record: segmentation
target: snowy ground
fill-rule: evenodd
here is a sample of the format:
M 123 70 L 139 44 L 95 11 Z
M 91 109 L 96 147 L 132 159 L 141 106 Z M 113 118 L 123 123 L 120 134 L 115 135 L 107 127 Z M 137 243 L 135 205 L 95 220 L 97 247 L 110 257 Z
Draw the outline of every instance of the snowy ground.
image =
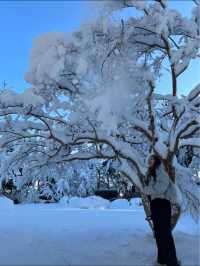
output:
M 70 208 L 63 204 L 16 205 L 14 206 L 8 202 L 0 200 L 0 264 L 3 265 L 105 265 L 152 265 L 156 257 L 156 249 L 155 242 L 148 225 L 144 218 L 144 213 L 142 208 L 137 206 L 127 209 L 118 209 L 116 203 L 113 209 L 105 208 L 94 209 L 76 208 Z M 178 256 L 181 260 L 183 265 L 200 265 L 200 254 L 199 247 L 200 231 L 198 226 L 187 216 L 181 218 L 177 226 L 173 232 L 176 244 Z

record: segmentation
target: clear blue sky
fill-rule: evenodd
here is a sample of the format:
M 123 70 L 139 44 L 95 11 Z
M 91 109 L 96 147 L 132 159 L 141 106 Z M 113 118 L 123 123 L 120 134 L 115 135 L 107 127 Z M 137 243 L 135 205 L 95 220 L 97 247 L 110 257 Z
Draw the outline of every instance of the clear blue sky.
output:
M 0 51 L 0 57 L 1 61 L 0 68 L 0 86 L 5 79 L 16 91 L 21 91 L 31 86 L 24 81 L 24 75 L 28 67 L 29 55 L 33 39 L 40 34 L 44 32 L 55 31 L 72 31 L 78 28 L 82 20 L 86 19 L 93 15 L 93 10 L 89 9 L 87 1 L 79 1 L 74 0 L 70 1 L 0 1 L 0 30 L 1 34 Z M 180 78 L 179 83 L 180 92 L 184 94 L 199 81 L 200 62 L 193 62 L 186 74 L 184 78 Z M 191 0 L 171 0 L 170 5 L 179 9 L 183 14 L 187 15 L 192 6 Z M 165 93 L 168 93 L 169 84 L 167 74 L 161 79 L 161 83 L 159 86 L 159 90 L 165 89 Z

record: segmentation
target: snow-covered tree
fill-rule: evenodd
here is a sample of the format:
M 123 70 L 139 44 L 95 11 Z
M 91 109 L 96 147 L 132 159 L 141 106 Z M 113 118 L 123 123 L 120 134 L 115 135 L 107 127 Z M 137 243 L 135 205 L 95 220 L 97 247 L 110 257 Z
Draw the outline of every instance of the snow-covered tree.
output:
M 122 0 L 111 0 L 98 3 L 100 12 L 96 20 L 83 24 L 78 31 L 71 33 L 46 33 L 39 37 L 34 43 L 31 54 L 30 66 L 25 78 L 33 87 L 20 94 L 5 89 L 0 92 L 0 144 L 3 151 L 15 148 L 2 167 L 2 173 L 6 173 L 9 168 L 16 168 L 23 167 L 25 177 L 31 171 L 40 171 L 52 164 L 60 165 L 77 160 L 87 161 L 93 159 L 113 159 L 119 162 L 118 170 L 141 190 L 146 168 L 145 161 L 149 153 L 153 152 L 159 156 L 169 177 L 176 184 L 182 198 L 179 203 L 189 209 L 193 217 L 198 217 L 200 204 L 198 188 L 192 178 L 193 172 L 190 166 L 181 165 L 177 158 L 178 151 L 185 152 L 184 147 L 200 148 L 199 129 L 200 83 L 194 88 L 188 88 L 188 94 L 180 97 L 177 82 L 178 77 L 184 74 L 192 60 L 198 60 L 200 44 L 199 21 L 200 6 L 198 1 L 194 1 L 194 6 L 190 17 L 184 17 L 177 11 L 168 7 L 167 1 L 161 0 L 150 1 Z M 157 82 L 166 67 L 171 75 L 171 94 L 167 95 L 156 93 Z M 120 11 L 127 8 L 138 9 L 139 15 L 117 20 L 113 20 L 113 12 Z

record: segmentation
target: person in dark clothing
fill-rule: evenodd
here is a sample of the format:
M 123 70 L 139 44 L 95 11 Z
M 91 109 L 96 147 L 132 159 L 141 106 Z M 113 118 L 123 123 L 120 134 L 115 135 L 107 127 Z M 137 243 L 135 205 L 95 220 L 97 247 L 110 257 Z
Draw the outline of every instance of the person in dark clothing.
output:
M 155 237 L 157 245 L 158 250 L 157 261 L 160 264 L 165 264 L 168 266 L 173 266 L 180 265 L 176 255 L 176 250 L 174 240 L 172 235 L 171 226 L 171 205 L 169 200 L 165 199 L 161 199 L 157 198 L 158 199 L 155 199 L 150 202 L 150 206 L 152 215 L 152 219 L 154 226 Z
M 148 163 L 149 165 L 143 185 L 143 193 L 147 194 L 150 201 L 151 216 L 153 224 L 157 248 L 157 265 L 180 266 L 180 262 L 177 258 L 176 250 L 171 227 L 171 202 L 176 202 L 176 191 L 173 182 L 171 181 L 166 173 L 160 160 L 156 155 L 150 155 Z

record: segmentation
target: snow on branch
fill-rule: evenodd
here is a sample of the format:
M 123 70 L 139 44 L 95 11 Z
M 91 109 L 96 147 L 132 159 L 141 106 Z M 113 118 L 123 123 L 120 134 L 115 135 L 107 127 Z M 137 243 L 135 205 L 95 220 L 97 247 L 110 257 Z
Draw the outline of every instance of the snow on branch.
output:
M 200 138 L 190 138 L 186 139 L 181 139 L 179 142 L 179 148 L 182 147 L 186 146 L 190 146 L 198 148 L 200 148 Z
M 187 97 L 190 102 L 192 101 L 199 96 L 200 96 L 200 84 L 199 84 L 192 90 L 191 90 Z
M 8 107 L 11 106 L 22 106 L 27 107 L 25 106 L 33 105 L 35 106 L 39 104 L 44 104 L 44 101 L 40 95 L 36 95 L 32 90 L 33 89 L 28 89 L 23 92 L 19 94 L 14 92 L 15 91 L 7 90 L 0 92 L 0 106 Z
M 130 128 L 133 128 L 138 131 L 142 133 L 150 140 L 152 140 L 152 132 L 150 131 L 148 126 L 147 123 L 135 118 L 134 120 L 130 122 Z
M 95 5 L 100 13 L 100 14 L 104 14 L 104 15 L 108 13 L 109 14 L 116 11 L 127 8 L 129 8 L 133 7 L 144 12 L 147 16 L 148 14 L 147 5 L 145 0 L 139 0 L 141 1 L 135 0 L 110 0 L 108 1 L 100 1 L 96 3 L 95 4 Z
M 182 134 L 186 132 L 191 126 L 196 125 L 196 121 L 192 121 L 194 120 L 190 121 L 180 126 L 179 130 L 176 131 L 175 134 L 171 134 L 170 137 L 170 150 L 173 151 L 177 150 L 179 141 Z

